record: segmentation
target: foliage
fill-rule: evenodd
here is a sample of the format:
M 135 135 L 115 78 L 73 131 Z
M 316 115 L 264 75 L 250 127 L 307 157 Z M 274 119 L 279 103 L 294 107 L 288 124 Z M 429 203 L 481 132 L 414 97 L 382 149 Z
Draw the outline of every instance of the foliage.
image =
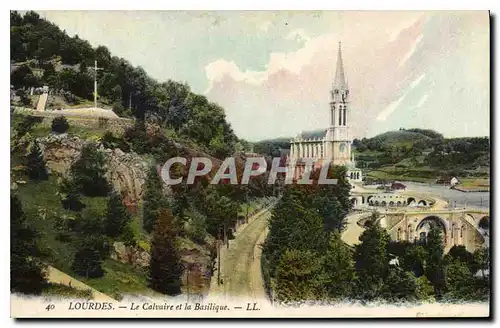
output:
M 306 300 L 315 300 L 322 299 L 323 294 L 322 289 L 324 284 L 322 280 L 322 270 L 321 261 L 317 253 L 307 250 L 292 250 L 286 249 L 276 269 L 275 296 L 277 300 L 284 303 L 295 302 L 300 302 Z
M 168 207 L 168 204 L 163 193 L 162 183 L 155 167 L 153 165 L 150 169 L 146 178 L 143 197 L 143 226 L 145 231 L 151 232 L 155 224 L 156 219 L 163 210 Z
M 74 181 L 70 179 L 63 178 L 59 184 L 59 193 L 61 197 L 61 202 L 64 208 L 73 211 L 80 211 L 86 206 L 82 202 L 80 193 L 78 185 Z
M 72 266 L 73 271 L 79 275 L 88 278 L 94 278 L 103 276 L 104 272 L 102 268 L 102 256 L 101 251 L 102 245 L 97 238 L 87 237 L 86 236 L 82 244 L 75 253 L 75 257 Z
M 104 155 L 97 148 L 95 144 L 91 143 L 83 146 L 80 156 L 71 166 L 70 171 L 74 182 L 78 187 L 81 193 L 87 196 L 95 197 L 96 196 L 106 196 L 110 190 L 110 186 L 105 176 L 105 162 Z
M 52 126 L 51 124 L 52 131 L 56 132 L 57 133 L 66 133 L 69 128 L 69 124 L 67 120 L 63 115 L 57 117 L 52 120 Z
M 384 282 L 388 274 L 389 260 L 387 249 L 389 240 L 389 236 L 385 230 L 377 223 L 372 223 L 365 229 L 359 238 L 360 242 L 356 247 L 354 257 L 356 262 L 355 266 L 358 277 L 358 296 L 364 299 L 372 299 L 381 297 Z
M 41 150 L 37 141 L 35 140 L 27 156 L 27 172 L 30 179 L 35 180 L 45 180 L 48 178 L 48 174 L 45 161 Z
M 113 237 L 117 237 L 123 233 L 131 220 L 130 214 L 124 204 L 122 198 L 118 193 L 113 191 L 110 194 L 108 201 L 108 206 L 105 220 L 104 221 L 104 229 L 107 236 Z
M 384 282 L 384 286 L 383 290 L 384 298 L 393 302 L 406 301 L 414 301 L 418 298 L 417 293 L 418 282 L 415 276 L 412 272 L 405 271 L 397 266 L 391 265 L 388 269 L 387 277 Z
M 157 117 L 161 126 L 171 128 L 184 138 L 190 139 L 206 148 L 210 154 L 220 157 L 225 157 L 234 152 L 234 144 L 238 141 L 230 125 L 226 120 L 224 110 L 216 104 L 209 102 L 204 96 L 195 94 L 190 89 L 188 85 L 170 80 L 160 83 L 151 78 L 141 67 L 133 67 L 127 60 L 112 55 L 106 47 L 101 45 L 93 48 L 88 41 L 83 40 L 77 35 L 71 37 L 52 23 L 42 18 L 35 12 L 29 11 L 22 15 L 14 10 L 11 14 L 10 34 L 11 58 L 16 63 L 29 61 L 29 64 L 21 65 L 12 72 L 11 81 L 16 89 L 29 86 L 48 85 L 51 89 L 64 90 L 64 94 L 89 99 L 93 98 L 93 72 L 88 69 L 96 60 L 103 71 L 98 74 L 98 95 L 112 104 L 113 109 L 119 116 L 132 115 L 139 120 L 145 120 L 147 116 Z M 35 67 L 43 70 L 42 78 L 37 80 L 32 72 Z
M 10 274 L 11 278 L 10 286 L 11 292 L 18 292 L 28 294 L 40 294 L 46 282 L 45 274 L 44 270 L 46 268 L 38 258 L 41 254 L 38 242 L 38 234 L 29 226 L 19 198 L 15 195 L 11 194 L 10 203 L 11 226 L 10 245 L 11 250 L 10 257 Z
M 426 248 L 427 254 L 425 274 L 428 279 L 434 287 L 436 297 L 439 298 L 442 296 L 445 290 L 445 280 L 443 268 L 443 259 L 444 249 L 443 238 L 441 230 L 436 224 L 431 224 L 431 229 L 427 236 Z
M 489 229 L 489 217 L 485 217 L 481 218 L 479 222 L 479 226 L 480 228 L 485 230 Z
M 177 239 L 178 232 L 172 214 L 167 210 L 163 210 L 160 214 L 155 222 L 152 237 L 152 243 L 151 256 L 149 270 L 149 280 L 151 288 L 159 292 L 170 295 L 175 295 L 180 294 L 181 277 L 183 270 L 179 251 L 179 247 Z
M 23 137 L 28 132 L 32 131 L 33 127 L 42 122 L 43 118 L 44 117 L 40 117 L 31 115 L 16 115 L 16 118 L 20 118 L 20 120 L 17 120 L 17 124 L 13 124 L 15 128 L 16 133 L 16 137 L 19 138 Z
M 351 249 L 342 241 L 338 232 L 330 233 L 330 238 L 328 248 L 324 260 L 325 283 L 326 285 L 328 296 L 331 298 L 347 298 L 353 295 L 355 287 L 356 274 L 354 268 L 354 263 Z
M 118 148 L 123 151 L 126 152 L 130 152 L 130 147 L 128 143 L 122 138 L 121 137 L 117 137 L 110 131 L 106 131 L 102 137 L 100 139 L 101 144 L 106 148 L 110 149 L 114 149 Z

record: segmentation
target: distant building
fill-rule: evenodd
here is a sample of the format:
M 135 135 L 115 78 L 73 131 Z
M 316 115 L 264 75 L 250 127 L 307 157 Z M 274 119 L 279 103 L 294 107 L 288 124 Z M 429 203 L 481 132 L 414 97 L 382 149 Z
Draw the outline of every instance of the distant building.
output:
M 341 47 L 339 42 L 336 72 L 330 95 L 331 100 L 330 105 L 328 127 L 320 130 L 301 133 L 291 140 L 289 160 L 289 166 L 295 166 L 295 179 L 301 178 L 305 171 L 306 159 L 312 161 L 315 168 L 320 168 L 325 161 L 330 161 L 330 165 L 345 165 L 347 168 L 347 179 L 355 181 L 363 181 L 362 171 L 356 167 L 351 151 L 352 138 L 349 133 L 350 118 L 352 118 L 349 108 L 349 88 L 345 76 L 342 58 Z
M 460 181 L 455 177 L 453 177 L 450 181 L 450 185 L 453 186 L 454 186 L 460 183 Z

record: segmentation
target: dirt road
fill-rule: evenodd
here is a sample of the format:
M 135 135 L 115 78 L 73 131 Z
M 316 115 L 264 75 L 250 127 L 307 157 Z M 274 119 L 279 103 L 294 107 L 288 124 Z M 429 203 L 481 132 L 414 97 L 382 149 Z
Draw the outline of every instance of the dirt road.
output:
M 230 240 L 229 249 L 225 246 L 221 248 L 221 276 L 222 284 L 217 285 L 217 271 L 212 279 L 209 297 L 243 297 L 249 301 L 265 298 L 265 293 L 260 264 L 261 250 L 260 245 L 265 240 L 268 231 L 267 225 L 270 212 L 266 209 L 252 217 L 248 224 L 240 226 L 235 235 L 235 239 Z

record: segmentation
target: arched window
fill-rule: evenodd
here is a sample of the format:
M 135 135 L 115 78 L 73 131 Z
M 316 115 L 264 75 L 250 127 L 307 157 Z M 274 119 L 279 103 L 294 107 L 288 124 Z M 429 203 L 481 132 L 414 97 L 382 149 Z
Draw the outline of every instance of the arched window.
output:
M 400 241 L 401 239 L 401 228 L 398 228 L 397 233 L 397 240 Z
M 346 112 L 346 106 L 343 106 L 343 124 L 345 127 L 346 123 L 346 115 L 347 117 Z
M 451 234 L 451 238 L 453 239 L 455 235 L 456 224 L 452 224 Z
M 339 118 L 338 125 L 340 126 L 342 123 L 342 106 L 339 106 Z
M 463 238 L 463 233 L 465 229 L 465 227 L 463 224 L 460 230 L 460 238 Z

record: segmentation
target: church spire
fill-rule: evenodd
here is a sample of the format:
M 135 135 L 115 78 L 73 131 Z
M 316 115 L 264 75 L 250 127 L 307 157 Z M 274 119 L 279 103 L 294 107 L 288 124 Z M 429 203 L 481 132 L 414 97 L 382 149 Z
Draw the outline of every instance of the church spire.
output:
M 347 90 L 348 88 L 346 81 L 343 64 L 342 57 L 341 46 L 341 42 L 339 42 L 337 61 L 337 64 L 335 76 L 333 87 L 333 89 L 343 90 Z

